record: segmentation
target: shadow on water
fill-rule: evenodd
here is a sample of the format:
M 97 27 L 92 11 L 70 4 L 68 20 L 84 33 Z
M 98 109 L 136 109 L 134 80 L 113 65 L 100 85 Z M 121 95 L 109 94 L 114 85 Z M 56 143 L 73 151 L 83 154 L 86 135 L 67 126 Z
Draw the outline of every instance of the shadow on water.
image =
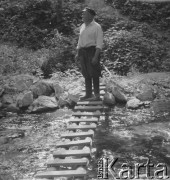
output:
M 118 158 L 118 163 L 116 164 L 116 168 L 119 169 L 123 163 L 128 163 L 132 165 L 132 166 L 136 163 L 146 163 L 148 159 L 153 163 L 155 167 L 159 163 L 165 163 L 167 170 L 168 175 L 170 176 L 170 128 L 169 117 L 167 118 L 162 117 L 162 120 L 159 116 L 159 119 L 155 118 L 155 119 L 151 121 L 146 123 L 144 122 L 136 124 L 127 125 L 126 123 L 122 123 L 121 117 L 128 117 L 127 112 L 122 114 L 117 114 L 121 119 L 114 119 L 114 112 L 112 112 L 112 115 L 108 118 L 100 122 L 100 124 L 95 134 L 95 145 L 97 150 L 94 168 L 97 173 L 97 163 L 101 157 L 106 156 L 111 160 L 114 158 Z M 128 122 L 128 118 L 123 120 Z M 116 122 L 116 126 L 112 125 Z

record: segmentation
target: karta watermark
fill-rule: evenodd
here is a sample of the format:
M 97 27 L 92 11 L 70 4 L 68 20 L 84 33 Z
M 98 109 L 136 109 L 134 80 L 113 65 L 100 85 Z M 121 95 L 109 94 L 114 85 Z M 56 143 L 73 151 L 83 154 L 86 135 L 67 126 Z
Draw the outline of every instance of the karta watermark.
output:
M 140 174 L 143 177 L 153 179 L 166 179 L 170 177 L 167 174 L 167 167 L 165 163 L 159 163 L 155 165 L 152 163 L 150 163 L 150 159 L 147 159 L 146 163 L 134 163 L 134 165 L 132 165 L 128 163 L 122 163 L 118 169 L 120 170 L 117 170 L 117 173 L 114 167 L 117 163 L 118 162 L 118 158 L 115 158 L 110 161 L 109 162 L 109 158 L 105 157 L 102 157 L 98 162 L 98 179 L 109 179 L 109 172 L 113 178 L 114 179 L 140 179 Z M 144 169 L 145 172 L 144 175 L 142 170 L 142 175 L 141 172 L 141 168 Z M 153 168 L 153 174 L 151 177 L 151 168 Z

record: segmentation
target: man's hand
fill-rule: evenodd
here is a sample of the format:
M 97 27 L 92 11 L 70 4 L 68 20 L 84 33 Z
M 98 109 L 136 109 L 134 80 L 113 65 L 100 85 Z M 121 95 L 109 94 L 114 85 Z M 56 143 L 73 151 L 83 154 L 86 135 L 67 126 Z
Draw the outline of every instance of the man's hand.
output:
M 79 62 L 78 61 L 78 54 L 76 54 L 75 57 L 75 63 Z
M 101 49 L 97 48 L 96 47 L 96 51 L 94 57 L 92 59 L 92 64 L 94 65 L 98 63 L 99 57 L 99 56 Z
M 93 65 L 97 64 L 98 60 L 98 59 L 95 55 L 92 59 L 92 63 Z

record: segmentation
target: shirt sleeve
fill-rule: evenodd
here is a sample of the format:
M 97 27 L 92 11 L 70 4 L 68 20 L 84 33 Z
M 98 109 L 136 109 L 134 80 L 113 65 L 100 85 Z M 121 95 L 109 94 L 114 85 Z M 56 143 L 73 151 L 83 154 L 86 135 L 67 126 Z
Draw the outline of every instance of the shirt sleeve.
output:
M 80 49 L 80 44 L 78 39 L 78 43 L 76 49 Z
M 97 29 L 97 37 L 96 44 L 96 48 L 102 49 L 103 45 L 103 32 L 101 26 L 98 26 Z
M 79 28 L 79 34 L 78 43 L 76 49 L 79 49 L 80 47 L 80 31 L 83 25 L 83 23 Z

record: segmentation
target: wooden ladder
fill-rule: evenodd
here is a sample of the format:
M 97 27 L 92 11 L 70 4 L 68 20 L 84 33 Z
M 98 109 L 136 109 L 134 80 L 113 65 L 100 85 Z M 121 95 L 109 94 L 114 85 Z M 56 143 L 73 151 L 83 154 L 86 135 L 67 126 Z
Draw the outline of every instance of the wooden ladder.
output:
M 96 128 L 98 123 L 101 116 L 105 116 L 105 112 L 109 109 L 105 106 L 104 107 L 102 100 L 100 101 L 79 101 L 74 109 L 73 117 L 69 121 L 67 127 L 68 133 L 61 134 L 61 138 L 64 139 L 64 142 L 58 143 L 56 146 L 56 150 L 53 154 L 54 160 L 47 162 L 47 171 L 43 172 L 38 172 L 34 177 L 38 180 L 46 178 L 53 179 L 56 177 L 62 177 L 75 178 L 84 179 L 84 180 L 88 179 L 88 170 L 87 170 L 89 162 L 90 161 L 92 152 L 91 151 L 93 144 L 93 140 Z M 105 93 L 104 90 L 106 89 L 105 85 L 100 83 L 100 94 L 102 97 Z

